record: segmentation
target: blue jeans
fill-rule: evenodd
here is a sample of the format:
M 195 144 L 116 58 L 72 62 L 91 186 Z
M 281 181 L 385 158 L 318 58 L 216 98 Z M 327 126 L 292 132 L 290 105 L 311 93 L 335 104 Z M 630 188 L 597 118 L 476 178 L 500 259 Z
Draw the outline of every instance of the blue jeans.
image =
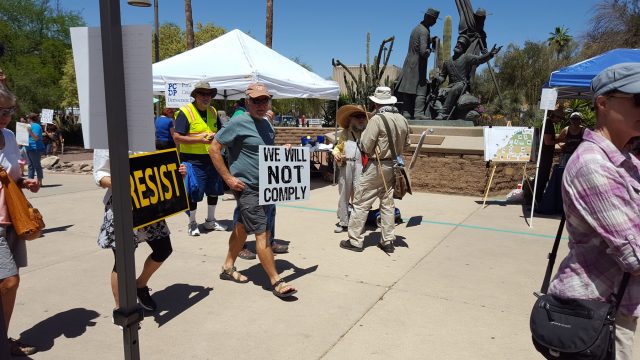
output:
M 38 181 L 43 179 L 43 170 L 41 164 L 41 160 L 42 152 L 37 150 L 27 150 L 27 156 L 29 161 L 28 166 L 28 179 L 34 179 L 34 173 L 37 174 Z

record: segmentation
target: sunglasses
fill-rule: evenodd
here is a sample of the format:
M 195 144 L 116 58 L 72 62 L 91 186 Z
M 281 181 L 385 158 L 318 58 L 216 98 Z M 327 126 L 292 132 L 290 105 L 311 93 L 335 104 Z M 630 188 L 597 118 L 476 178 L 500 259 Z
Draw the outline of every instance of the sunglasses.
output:
M 195 96 L 209 97 L 213 97 L 213 94 L 209 92 L 197 92 L 193 94 L 197 95 Z
M 253 104 L 260 105 L 264 105 L 269 103 L 270 99 L 271 98 L 266 97 L 264 98 L 251 99 L 251 101 Z
M 365 119 L 367 118 L 365 114 L 353 114 L 355 115 L 350 115 L 353 117 L 357 119 Z
M 16 107 L 10 107 L 8 108 L 0 108 L 0 117 L 9 116 L 10 116 L 16 113 Z
M 625 93 L 616 93 L 607 95 L 608 97 L 617 98 L 632 98 L 634 103 L 635 108 L 636 107 L 640 107 L 640 93 L 633 94 Z

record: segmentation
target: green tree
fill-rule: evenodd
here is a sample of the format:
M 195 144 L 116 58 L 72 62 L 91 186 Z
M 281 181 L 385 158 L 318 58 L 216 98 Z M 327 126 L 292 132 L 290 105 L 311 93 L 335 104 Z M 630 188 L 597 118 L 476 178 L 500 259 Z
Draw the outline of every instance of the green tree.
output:
M 498 82 L 502 84 L 503 100 L 499 100 L 487 68 L 477 76 L 473 84 L 474 93 L 478 95 L 486 106 L 487 113 L 494 119 L 497 115 L 506 117 L 515 124 L 533 125 L 537 118 L 541 117 L 537 109 L 542 87 L 549 80 L 550 73 L 576 61 L 577 44 L 572 39 L 563 49 L 560 57 L 556 56 L 556 51 L 545 42 L 535 42 L 527 41 L 522 48 L 511 43 L 504 52 L 495 57 Z
M 69 27 L 85 25 L 78 13 L 62 10 L 58 7 L 52 7 L 49 0 L 1 0 L 0 5 L 0 36 L 6 49 L 5 56 L 0 59 L 0 64 L 8 78 L 8 83 L 17 96 L 21 112 L 38 112 L 43 108 L 58 108 L 61 104 L 63 96 L 59 88 L 59 83 L 62 77 L 62 70 L 68 60 L 68 51 L 71 45 Z
M 187 49 L 186 43 L 187 33 L 174 23 L 167 22 L 169 23 L 164 23 L 159 27 L 160 37 L 160 60 L 163 60 L 181 53 L 185 52 Z M 198 46 L 202 45 L 226 33 L 224 28 L 216 26 L 212 23 L 204 23 L 198 22 L 196 25 L 196 31 L 194 34 L 195 45 Z
M 160 60 L 164 60 L 165 59 L 186 51 L 185 34 L 180 28 L 179 26 L 173 23 L 164 23 L 159 28 L 159 36 L 160 40 L 159 44 Z
M 573 38 L 568 32 L 568 28 L 564 28 L 563 25 L 555 28 L 554 32 L 549 33 L 550 37 L 547 39 L 548 43 L 556 52 L 556 58 L 559 59 L 561 54 L 566 47 L 570 44 Z
M 203 24 L 199 21 L 196 25 L 196 31 L 194 35 L 195 39 L 195 46 L 200 46 L 226 33 L 226 31 L 224 28 L 218 27 L 211 23 L 207 23 Z
M 60 104 L 62 108 L 75 107 L 79 107 L 79 101 L 78 97 L 77 86 L 73 56 L 72 52 L 69 50 L 66 55 L 66 61 L 64 66 L 62 70 L 62 77 L 59 84 L 62 91 L 62 100 Z
M 640 0 L 605 0 L 597 4 L 593 9 L 593 15 L 590 22 L 591 26 L 584 36 L 585 39 L 583 49 L 581 54 L 582 58 L 588 58 L 616 48 L 640 48 Z

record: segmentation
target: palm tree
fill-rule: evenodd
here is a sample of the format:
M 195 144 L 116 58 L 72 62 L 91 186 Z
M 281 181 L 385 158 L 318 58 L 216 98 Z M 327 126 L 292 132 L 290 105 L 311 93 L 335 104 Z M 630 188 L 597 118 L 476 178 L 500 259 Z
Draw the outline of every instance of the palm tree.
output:
M 184 0 L 185 5 L 186 27 L 187 50 L 194 49 L 194 37 L 193 20 L 192 11 L 191 0 Z
M 266 26 L 266 45 L 268 48 L 272 48 L 273 28 L 273 0 L 267 0 Z
M 550 37 L 547 39 L 549 46 L 555 46 L 556 56 L 559 60 L 560 55 L 567 45 L 572 41 L 573 37 L 568 34 L 568 28 L 564 28 L 563 26 L 558 26 L 560 27 L 556 27 L 554 32 L 549 33 Z

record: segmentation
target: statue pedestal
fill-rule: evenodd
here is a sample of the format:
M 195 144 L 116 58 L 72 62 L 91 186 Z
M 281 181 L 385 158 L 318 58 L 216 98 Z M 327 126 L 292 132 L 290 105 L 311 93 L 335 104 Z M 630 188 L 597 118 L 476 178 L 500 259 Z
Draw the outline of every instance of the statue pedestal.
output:
M 462 127 L 473 127 L 474 125 L 473 121 L 465 120 L 408 120 L 408 123 L 413 126 L 441 126 Z

